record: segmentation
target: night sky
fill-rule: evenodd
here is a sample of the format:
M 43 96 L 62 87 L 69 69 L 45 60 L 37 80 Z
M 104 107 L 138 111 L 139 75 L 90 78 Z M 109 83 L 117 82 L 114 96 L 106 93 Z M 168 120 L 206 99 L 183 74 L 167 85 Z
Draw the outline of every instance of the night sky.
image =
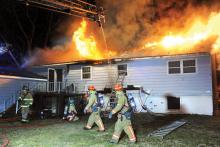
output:
M 22 57 L 27 56 L 31 52 L 37 47 L 42 48 L 50 47 L 52 44 L 51 39 L 55 36 L 62 36 L 63 34 L 57 29 L 62 23 L 74 18 L 73 16 L 69 16 L 64 14 L 46 10 L 39 8 L 25 5 L 24 2 L 15 0 L 0 0 L 0 43 L 6 43 L 11 44 L 10 48 L 14 54 L 18 59 L 22 59 Z

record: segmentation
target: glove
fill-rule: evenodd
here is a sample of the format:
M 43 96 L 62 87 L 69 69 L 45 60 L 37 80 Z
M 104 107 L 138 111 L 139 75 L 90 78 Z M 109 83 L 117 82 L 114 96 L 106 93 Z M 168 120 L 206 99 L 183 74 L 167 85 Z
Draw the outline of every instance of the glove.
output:
M 111 113 L 113 112 L 110 112 L 108 118 L 111 119 L 113 114 Z
M 85 115 L 87 113 L 87 109 L 85 107 L 84 112 Z

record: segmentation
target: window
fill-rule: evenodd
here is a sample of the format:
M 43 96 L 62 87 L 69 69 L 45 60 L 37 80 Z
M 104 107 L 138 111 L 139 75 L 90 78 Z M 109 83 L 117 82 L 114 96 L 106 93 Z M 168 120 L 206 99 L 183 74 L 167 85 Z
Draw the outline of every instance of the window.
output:
M 196 60 L 194 59 L 188 59 L 190 60 L 185 60 L 173 61 L 169 61 L 168 64 L 168 74 L 181 74 L 192 73 L 196 73 Z
M 183 73 L 195 73 L 196 71 L 196 61 L 194 60 L 183 60 Z
M 91 79 L 91 67 L 89 66 L 84 66 L 86 67 L 82 67 L 82 79 Z
M 171 74 L 180 74 L 181 72 L 181 70 L 180 61 L 169 61 L 168 64 L 168 73 Z
M 123 65 L 118 65 L 118 75 L 123 75 L 127 76 L 127 64 L 121 64 Z

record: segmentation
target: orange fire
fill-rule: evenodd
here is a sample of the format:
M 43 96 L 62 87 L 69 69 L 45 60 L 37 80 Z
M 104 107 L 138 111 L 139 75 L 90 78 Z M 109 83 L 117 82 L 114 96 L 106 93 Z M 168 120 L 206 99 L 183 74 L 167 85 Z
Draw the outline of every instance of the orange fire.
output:
M 212 46 L 211 52 L 216 52 L 220 51 L 220 13 L 211 13 L 206 24 L 204 22 L 203 24 L 201 20 L 195 20 L 195 22 L 193 24 L 187 31 L 174 35 L 171 32 L 169 35 L 162 37 L 161 41 L 157 42 L 153 42 L 147 43 L 144 45 L 144 48 L 161 47 L 165 49 L 167 49 L 171 51 L 175 51 L 176 49 L 181 50 L 192 49 L 197 45 L 203 41 L 205 41 L 211 37 L 218 37 Z
M 87 37 L 85 33 L 86 33 L 87 23 L 85 20 L 83 20 L 80 25 L 80 26 L 74 33 L 72 39 L 75 44 L 76 48 L 79 53 L 81 57 L 88 59 L 94 59 L 96 60 L 103 59 L 103 56 L 100 51 L 97 47 L 97 45 L 94 36 L 91 36 Z

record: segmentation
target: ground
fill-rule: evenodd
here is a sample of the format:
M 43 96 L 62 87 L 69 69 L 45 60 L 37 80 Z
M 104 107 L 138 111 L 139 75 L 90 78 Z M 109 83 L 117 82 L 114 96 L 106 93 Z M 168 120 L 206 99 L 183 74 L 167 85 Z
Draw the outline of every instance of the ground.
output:
M 114 129 L 114 125 L 115 119 L 110 120 L 106 118 L 104 121 L 107 129 L 106 132 L 101 133 L 97 132 L 97 128 L 95 127 L 91 130 L 87 131 L 83 130 L 83 126 L 85 125 L 87 120 L 87 116 L 85 117 L 81 117 L 79 121 L 70 123 L 57 119 L 32 120 L 30 124 L 22 124 L 18 121 L 14 122 L 1 122 L 0 124 L 1 138 L 0 143 L 2 143 L 8 139 L 9 141 L 9 147 L 50 147 L 65 147 L 100 146 L 116 146 L 109 143 L 111 137 Z M 142 146 L 144 147 L 149 146 L 168 147 L 173 146 L 177 147 L 194 146 L 213 146 L 220 147 L 220 117 L 203 116 L 191 115 L 171 115 L 160 117 L 162 116 L 151 116 L 147 114 L 139 114 L 134 116 L 133 122 L 134 128 L 137 135 L 138 140 L 137 144 L 131 146 Z M 188 121 L 188 123 L 170 134 L 163 139 L 155 138 L 151 137 L 147 137 L 147 134 L 151 132 L 157 128 L 179 119 L 184 119 Z M 128 140 L 127 136 L 123 135 L 119 143 L 119 146 L 128 146 Z

